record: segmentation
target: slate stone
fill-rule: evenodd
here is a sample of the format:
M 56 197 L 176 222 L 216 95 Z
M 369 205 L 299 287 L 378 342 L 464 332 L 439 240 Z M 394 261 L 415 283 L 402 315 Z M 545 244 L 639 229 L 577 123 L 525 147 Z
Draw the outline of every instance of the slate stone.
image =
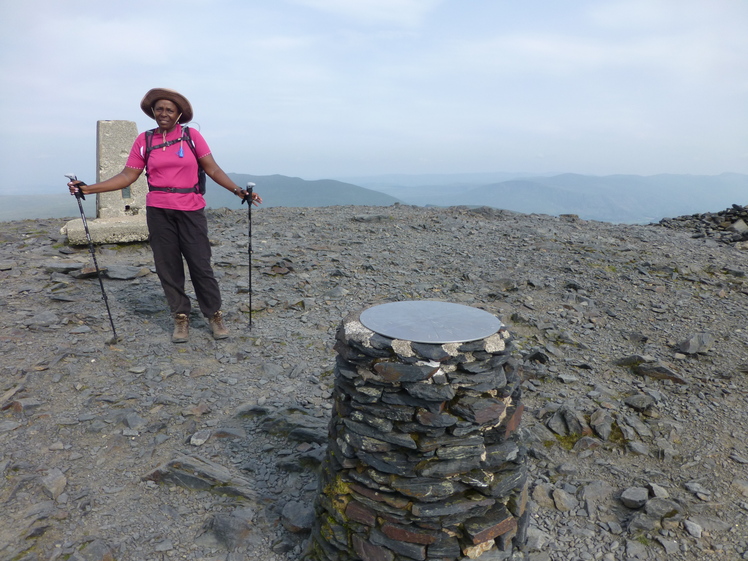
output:
M 473 435 L 479 432 L 481 428 L 471 423 L 467 422 L 458 420 L 455 426 L 449 429 L 449 433 L 456 437 L 464 437 L 469 435 Z
M 516 531 L 517 527 L 517 520 L 506 508 L 502 503 L 494 506 L 482 516 L 469 519 L 465 522 L 464 527 L 467 534 L 474 545 L 489 541 L 509 532 Z
M 367 424 L 377 430 L 383 432 L 389 432 L 393 430 L 394 425 L 392 421 L 384 418 L 367 415 L 361 410 L 352 410 L 347 416 L 353 421 Z
M 583 415 L 580 411 L 567 407 L 562 407 L 559 411 L 562 415 L 567 426 L 569 434 L 588 436 L 592 435 L 592 431 Z
M 428 460 L 420 464 L 416 472 L 425 477 L 445 477 L 467 472 L 480 467 L 480 456 L 470 456 L 449 460 Z
M 475 516 L 480 516 L 484 514 L 495 504 L 495 499 L 484 498 L 476 500 L 461 496 L 457 496 L 440 502 L 419 504 L 414 504 L 412 508 L 413 515 L 419 518 L 432 518 L 446 516 L 451 516 L 467 518 L 466 515 Z
M 374 358 L 388 358 L 392 356 L 392 351 L 387 349 L 379 349 L 372 347 L 368 347 L 350 339 L 347 343 L 356 351 L 366 356 Z
M 416 419 L 420 424 L 432 427 L 449 427 L 458 423 L 458 418 L 450 413 L 434 413 L 422 408 L 416 409 Z
M 524 410 L 524 404 L 520 403 L 508 407 L 506 416 L 498 427 L 490 429 L 484 432 L 484 437 L 486 444 L 493 444 L 502 442 L 511 437 L 517 430 L 521 422 Z
M 649 409 L 654 405 L 655 401 L 651 396 L 643 394 L 635 394 L 637 395 L 630 396 L 624 399 L 624 403 L 637 411 L 641 412 L 645 411 Z
M 640 364 L 634 367 L 634 372 L 640 375 L 654 379 L 669 380 L 679 384 L 686 385 L 689 383 L 668 366 L 660 362 L 648 363 Z
M 458 387 L 474 388 L 482 386 L 491 389 L 497 389 L 505 387 L 507 383 L 506 375 L 502 367 L 494 369 L 478 374 L 462 374 L 458 371 L 453 372 L 448 374 L 449 382 Z M 477 391 L 489 391 L 478 388 Z
M 357 402 L 367 404 L 374 404 L 379 402 L 383 397 L 383 390 L 370 385 L 357 387 L 352 384 L 344 382 L 342 378 L 338 378 L 335 383 L 336 389 L 339 388 L 348 396 Z
M 430 437 L 434 438 L 442 436 L 447 433 L 447 429 L 443 427 L 433 427 L 422 424 L 418 422 L 412 422 L 408 423 L 395 423 L 395 429 L 412 435 L 417 435 L 417 439 L 423 438 L 419 435 L 423 435 L 426 437 Z
M 320 535 L 328 542 L 337 548 L 343 550 L 347 548 L 348 544 L 348 531 L 344 526 L 331 517 L 327 517 L 320 523 Z
M 583 486 L 578 496 L 583 500 L 588 501 L 600 502 L 608 498 L 612 495 L 614 488 L 608 482 L 601 480 L 595 480 Z
M 354 403 L 352 407 L 362 412 L 368 417 L 376 417 L 388 419 L 394 421 L 412 421 L 418 408 L 410 406 L 390 404 L 386 405 Z
M 443 402 L 437 401 L 431 401 L 413 396 L 403 392 L 395 392 L 383 391 L 380 398 L 382 403 L 390 405 L 396 405 L 407 406 L 415 408 L 423 408 L 433 412 L 441 412 Z
M 404 384 L 406 391 L 411 395 L 416 398 L 439 403 L 448 401 L 455 397 L 455 389 L 450 385 L 446 385 L 423 383 L 416 383 L 412 384 Z
M 392 351 L 392 341 L 394 340 L 378 333 L 375 333 L 369 337 L 369 343 L 373 348 L 381 350 L 385 349 Z
M 610 413 L 604 409 L 598 409 L 591 415 L 590 424 L 593 430 L 602 440 L 607 441 L 612 433 L 613 424 L 614 420 Z
M 347 344 L 340 341 L 337 341 L 333 347 L 336 353 L 346 361 L 354 363 L 364 363 L 371 357 L 368 357 L 356 349 Z
M 501 401 L 491 398 L 462 397 L 458 399 L 456 403 L 452 406 L 452 410 L 460 416 L 469 421 L 482 425 L 498 421 L 506 409 L 506 405 Z
M 627 448 L 630 453 L 637 455 L 645 456 L 649 456 L 650 452 L 649 448 L 645 443 L 639 442 L 627 442 Z
M 444 446 L 480 446 L 484 444 L 484 440 L 480 435 L 476 435 L 467 437 L 458 437 L 451 435 L 445 435 L 438 437 L 423 437 L 418 440 L 418 449 L 422 451 L 432 451 Z
M 523 465 L 516 469 L 499 472 L 494 475 L 494 481 L 489 485 L 488 494 L 493 497 L 498 498 L 509 496 L 510 492 L 516 489 L 520 489 L 527 482 L 527 472 Z
M 432 544 L 427 547 L 428 559 L 453 559 L 458 558 L 461 554 L 461 549 L 458 540 L 454 537 L 445 535 Z
M 349 363 L 342 359 L 339 355 L 336 360 L 335 371 L 335 375 L 340 375 L 350 380 L 355 380 L 361 378 L 355 366 Z
M 416 382 L 426 380 L 430 378 L 439 370 L 439 366 L 423 366 L 403 364 L 399 362 L 384 361 L 374 364 L 373 371 L 388 382 L 394 383 L 399 382 Z
M 623 415 L 624 422 L 634 429 L 640 437 L 645 438 L 651 438 L 653 435 L 653 433 L 649 426 L 640 419 L 638 415 L 632 414 Z
M 356 500 L 352 500 L 346 505 L 345 512 L 346 517 L 352 520 L 371 527 L 375 526 L 377 517 L 376 512 L 368 508 Z
M 416 464 L 409 461 L 406 455 L 394 451 L 382 453 L 368 453 L 362 451 L 356 455 L 368 465 L 383 473 L 405 476 L 413 476 L 415 473 L 414 469 Z
M 444 349 L 443 345 L 420 343 L 413 342 L 411 345 L 412 350 L 417 354 L 425 359 L 440 362 L 450 359 L 451 355 Z
M 624 490 L 621 494 L 620 500 L 627 508 L 634 509 L 642 508 L 647 502 L 649 498 L 649 493 L 648 489 L 641 487 L 631 487 Z
M 424 561 L 426 558 L 426 547 L 419 544 L 409 543 L 390 538 L 374 528 L 369 535 L 369 541 L 374 545 L 378 545 L 386 548 L 400 555 L 419 561 Z
M 556 488 L 551 493 L 556 509 L 562 512 L 568 512 L 577 508 L 578 502 L 574 496 L 562 489 Z
M 481 444 L 473 446 L 447 446 L 436 449 L 436 456 L 441 460 L 464 459 L 472 457 L 482 457 L 486 451 L 485 447 L 482 442 Z
M 354 549 L 362 561 L 394 561 L 395 557 L 394 553 L 388 549 L 384 547 L 376 545 L 358 535 L 354 534 L 352 540 Z M 334 559 L 336 558 L 328 555 L 328 559 Z
M 439 532 L 435 531 L 430 531 L 414 526 L 408 526 L 387 522 L 381 526 L 382 533 L 389 538 L 399 541 L 423 545 L 429 545 L 435 543 L 439 537 Z
M 247 540 L 253 515 L 252 511 L 248 509 L 236 509 L 230 513 L 216 513 L 207 523 L 205 528 L 214 538 L 217 542 L 230 551 L 247 544 Z
M 702 537 L 703 528 L 698 524 L 690 520 L 684 520 L 683 524 L 687 532 L 694 538 L 699 539 Z
M 520 368 L 516 365 L 516 369 L 512 370 L 512 363 L 507 363 L 504 367 L 504 371 L 507 381 L 505 385 L 497 388 L 497 397 L 502 399 L 510 397 L 515 401 L 519 400 L 522 394 Z
M 408 478 L 400 477 L 392 477 L 391 487 L 402 494 L 425 502 L 436 502 L 458 494 L 466 490 L 467 486 L 453 480 L 439 478 L 417 477 Z
M 387 519 L 392 520 L 407 522 L 408 513 L 403 506 L 393 506 L 381 500 L 374 499 L 356 492 L 351 492 L 350 495 L 352 498 L 373 511 L 376 512 L 378 517 L 383 517 Z
M 342 437 L 345 443 L 349 445 L 350 448 L 350 452 L 344 452 L 347 457 L 356 457 L 356 450 L 361 450 L 366 452 L 379 453 L 392 451 L 393 447 L 392 444 L 376 439 L 360 435 L 354 432 L 345 432 Z
M 82 262 L 66 260 L 61 259 L 59 260 L 53 260 L 40 264 L 40 266 L 45 272 L 52 273 L 69 273 L 73 271 L 79 270 L 86 266 L 86 263 Z M 5 261 L 4 269 L 1 270 L 8 270 L 12 269 L 14 264 Z
M 680 342 L 677 345 L 680 352 L 687 354 L 705 354 L 713 348 L 716 340 L 712 334 L 701 332 L 693 335 L 687 339 Z
M 403 447 L 413 449 L 417 448 L 416 442 L 411 435 L 394 432 L 382 432 L 366 424 L 359 423 L 349 419 L 344 419 L 343 422 L 348 429 L 361 435 L 376 439 Z
M 402 510 L 407 508 L 410 501 L 406 498 L 402 497 L 395 493 L 389 492 L 385 492 L 369 488 L 364 485 L 354 483 L 350 483 L 349 486 L 351 490 L 359 494 L 372 500 L 392 506 L 393 508 Z
M 490 371 L 495 368 L 495 367 L 491 360 L 487 360 L 462 363 L 460 364 L 459 369 L 469 374 L 476 374 L 485 373 Z
M 645 509 L 647 516 L 660 519 L 665 518 L 675 520 L 682 520 L 685 513 L 684 508 L 677 502 L 673 500 L 660 498 L 655 497 L 646 502 Z
M 84 542 L 80 549 L 71 555 L 70 561 L 111 561 L 115 559 L 115 553 L 110 545 L 103 540 L 99 538 Z M 161 542 L 165 548 L 163 552 L 172 549 L 170 543 L 167 539 L 165 542 Z
M 195 490 L 207 490 L 231 496 L 240 496 L 251 499 L 256 499 L 256 494 L 253 490 L 249 481 L 241 477 L 234 476 L 227 468 L 213 461 L 203 458 L 178 454 L 175 458 L 161 465 L 150 473 L 143 477 L 144 480 L 153 481 L 157 483 L 166 483 Z
M 52 310 L 48 310 L 39 313 L 24 321 L 26 325 L 33 328 L 56 326 L 60 323 L 60 318 Z
M 298 501 L 288 501 L 283 507 L 281 514 L 281 522 L 285 529 L 296 534 L 303 532 L 307 532 L 312 529 L 312 525 L 314 522 L 314 508 L 309 504 Z
M 110 279 L 115 280 L 132 280 L 149 273 L 148 269 L 146 268 L 124 265 L 108 265 L 107 267 L 105 276 Z
M 51 468 L 41 479 L 42 489 L 47 496 L 56 501 L 64 491 L 67 485 L 67 478 L 59 468 Z

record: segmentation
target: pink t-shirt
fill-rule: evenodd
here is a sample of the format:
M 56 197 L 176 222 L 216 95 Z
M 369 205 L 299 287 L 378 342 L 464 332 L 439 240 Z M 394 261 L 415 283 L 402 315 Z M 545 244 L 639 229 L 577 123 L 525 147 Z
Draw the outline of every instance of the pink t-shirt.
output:
M 151 151 L 148 161 L 149 182 L 153 187 L 191 188 L 197 183 L 198 171 L 197 162 L 186 140 L 163 148 L 156 148 Z M 174 193 L 162 191 L 149 191 L 146 198 L 146 206 L 187 211 L 199 210 L 207 206 L 204 197 L 198 193 Z M 145 167 L 145 131 L 136 138 L 125 166 L 143 171 Z M 194 142 L 198 159 L 210 154 L 210 149 L 199 131 L 190 128 L 190 136 Z M 182 125 L 177 125 L 174 130 L 165 136 L 157 131 L 152 136 L 152 147 L 182 137 Z

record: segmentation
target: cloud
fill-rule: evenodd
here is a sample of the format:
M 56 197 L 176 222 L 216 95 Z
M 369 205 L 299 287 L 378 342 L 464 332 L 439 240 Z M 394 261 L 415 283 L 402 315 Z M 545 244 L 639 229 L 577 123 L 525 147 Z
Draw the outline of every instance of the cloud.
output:
M 388 24 L 409 27 L 417 25 L 425 18 L 427 14 L 444 0 L 306 0 L 288 0 L 294 4 L 300 5 L 361 23 L 372 25 Z

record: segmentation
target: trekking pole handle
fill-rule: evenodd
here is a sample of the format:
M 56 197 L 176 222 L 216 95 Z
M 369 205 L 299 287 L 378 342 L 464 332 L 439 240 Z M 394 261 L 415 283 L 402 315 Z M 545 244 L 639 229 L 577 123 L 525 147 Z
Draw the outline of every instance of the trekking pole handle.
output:
M 87 184 L 78 180 L 76 174 L 65 174 L 65 177 L 70 179 L 72 183 L 73 182 L 78 182 L 78 185 L 75 186 L 77 190 L 73 194 L 79 199 L 85 200 L 85 196 L 79 186 L 84 186 Z
M 246 189 L 247 193 L 243 199 L 241 204 L 244 204 L 246 201 L 251 206 L 252 202 L 253 192 L 253 188 L 254 188 L 256 184 L 252 182 L 248 182 L 247 184 L 247 188 Z

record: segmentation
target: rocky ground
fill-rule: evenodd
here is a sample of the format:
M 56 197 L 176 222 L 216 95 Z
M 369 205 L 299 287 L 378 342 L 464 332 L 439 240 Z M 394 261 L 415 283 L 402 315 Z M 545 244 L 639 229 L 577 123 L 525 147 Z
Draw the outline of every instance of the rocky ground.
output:
M 232 338 L 214 342 L 204 321 L 194 313 L 190 343 L 171 344 L 171 324 L 147 245 L 109 246 L 96 249 L 119 341 L 110 346 L 111 330 L 98 281 L 90 273 L 87 247 L 69 248 L 58 233 L 63 220 L 31 220 L 2 223 L 0 257 L 0 474 L 0 560 L 299 560 L 303 553 L 330 411 L 334 335 L 344 315 L 385 301 L 434 298 L 480 307 L 497 315 L 508 326 L 525 367 L 523 432 L 529 449 L 532 521 L 524 558 L 531 560 L 748 560 L 748 252 L 733 241 L 681 225 L 619 225 L 488 209 L 395 207 L 270 208 L 253 211 L 252 308 L 254 321 L 249 329 L 247 210 L 209 212 L 216 270 L 220 278 Z

